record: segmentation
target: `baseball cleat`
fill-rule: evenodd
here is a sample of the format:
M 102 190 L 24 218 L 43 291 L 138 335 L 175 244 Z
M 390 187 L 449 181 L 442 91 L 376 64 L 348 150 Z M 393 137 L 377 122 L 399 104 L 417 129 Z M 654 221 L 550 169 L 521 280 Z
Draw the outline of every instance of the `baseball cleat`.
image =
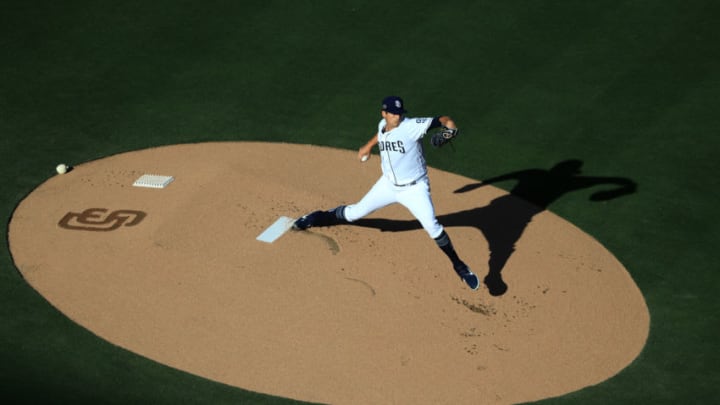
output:
M 478 278 L 469 268 L 465 263 L 460 262 L 454 266 L 454 270 L 467 285 L 473 290 L 478 290 L 480 282 Z
M 300 218 L 296 220 L 293 225 L 293 229 L 298 230 L 304 230 L 313 226 L 315 222 L 315 219 L 321 211 L 315 211 Z

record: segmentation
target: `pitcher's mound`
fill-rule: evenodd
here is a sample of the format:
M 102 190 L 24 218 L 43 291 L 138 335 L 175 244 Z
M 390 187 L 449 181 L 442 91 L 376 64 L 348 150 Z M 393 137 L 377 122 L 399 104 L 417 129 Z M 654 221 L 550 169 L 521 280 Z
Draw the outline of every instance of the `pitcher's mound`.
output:
M 255 238 L 281 216 L 295 218 L 310 211 L 358 201 L 379 176 L 377 155 L 367 163 L 358 162 L 355 152 L 303 145 L 259 143 L 210 143 L 170 146 L 122 154 L 80 165 L 43 183 L 19 205 L 10 223 L 10 246 L 16 265 L 28 282 L 68 317 L 110 342 L 178 369 L 242 388 L 297 399 L 338 404 L 407 403 L 450 404 L 513 403 L 557 396 L 600 382 L 621 371 L 640 353 L 648 334 L 649 316 L 643 297 L 624 267 L 594 239 L 550 212 L 542 211 L 493 187 L 484 186 L 465 193 L 452 192 L 477 181 L 437 170 L 430 171 L 435 208 L 462 259 L 483 279 L 492 253 L 496 276 L 478 291 L 470 291 L 455 275 L 446 257 L 403 207 L 393 205 L 356 224 L 287 232 L 273 243 L 258 242 Z M 163 188 L 134 187 L 133 183 L 145 173 L 173 177 Z

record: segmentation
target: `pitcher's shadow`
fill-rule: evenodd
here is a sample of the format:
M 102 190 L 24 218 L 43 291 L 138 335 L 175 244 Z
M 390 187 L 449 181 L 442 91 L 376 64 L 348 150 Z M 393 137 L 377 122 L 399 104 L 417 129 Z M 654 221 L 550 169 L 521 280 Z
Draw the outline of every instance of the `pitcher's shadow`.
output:
M 446 227 L 474 227 L 481 231 L 488 242 L 489 251 L 488 273 L 484 278 L 484 282 L 492 296 L 504 295 L 509 288 L 502 277 L 502 272 L 508 260 L 513 253 L 517 242 L 534 216 L 547 209 L 549 205 L 567 193 L 596 186 L 609 185 L 614 187 L 598 191 L 590 195 L 590 201 L 605 201 L 634 193 L 637 189 L 637 184 L 628 178 L 614 177 L 580 176 L 583 161 L 571 159 L 560 162 L 548 170 L 542 169 L 526 169 L 490 178 L 477 183 L 468 184 L 454 191 L 454 193 L 467 193 L 487 185 L 507 180 L 513 180 L 517 182 L 508 194 L 496 198 L 487 205 L 463 211 L 438 216 L 438 221 Z M 363 219 L 353 222 L 353 225 L 378 229 L 382 231 L 397 232 L 421 229 L 419 222 L 415 220 Z M 468 253 L 459 252 L 462 257 Z

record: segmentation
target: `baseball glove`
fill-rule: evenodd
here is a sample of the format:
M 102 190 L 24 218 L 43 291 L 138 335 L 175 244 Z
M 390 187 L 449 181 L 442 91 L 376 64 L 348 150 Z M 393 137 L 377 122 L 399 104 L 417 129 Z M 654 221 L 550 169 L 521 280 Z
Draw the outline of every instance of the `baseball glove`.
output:
M 447 143 L 452 141 L 459 134 L 459 130 L 456 128 L 448 128 L 443 126 L 441 130 L 435 133 L 431 137 L 431 143 L 433 147 L 439 148 Z

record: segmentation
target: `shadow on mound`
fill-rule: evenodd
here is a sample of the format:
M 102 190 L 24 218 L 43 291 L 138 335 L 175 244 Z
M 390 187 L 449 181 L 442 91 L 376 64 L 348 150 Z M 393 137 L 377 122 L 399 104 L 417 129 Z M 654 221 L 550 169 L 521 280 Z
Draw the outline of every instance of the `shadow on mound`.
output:
M 583 161 L 572 159 L 560 162 L 548 170 L 542 169 L 526 169 L 490 178 L 477 183 L 468 184 L 454 191 L 456 194 L 470 192 L 486 185 L 512 179 L 517 182 L 508 195 L 504 195 L 493 200 L 488 205 L 445 215 L 438 216 L 439 222 L 447 227 L 474 227 L 481 231 L 488 242 L 490 253 L 487 275 L 483 279 L 493 297 L 505 294 L 508 288 L 501 274 L 505 265 L 515 250 L 515 246 L 533 217 L 546 209 L 555 201 L 567 193 L 597 186 L 612 185 L 614 188 L 594 192 L 590 197 L 590 201 L 605 201 L 634 193 L 637 189 L 637 184 L 628 178 L 614 177 L 580 176 Z M 398 232 L 421 229 L 421 225 L 415 220 L 367 219 L 360 219 L 352 225 L 377 229 L 389 232 Z

